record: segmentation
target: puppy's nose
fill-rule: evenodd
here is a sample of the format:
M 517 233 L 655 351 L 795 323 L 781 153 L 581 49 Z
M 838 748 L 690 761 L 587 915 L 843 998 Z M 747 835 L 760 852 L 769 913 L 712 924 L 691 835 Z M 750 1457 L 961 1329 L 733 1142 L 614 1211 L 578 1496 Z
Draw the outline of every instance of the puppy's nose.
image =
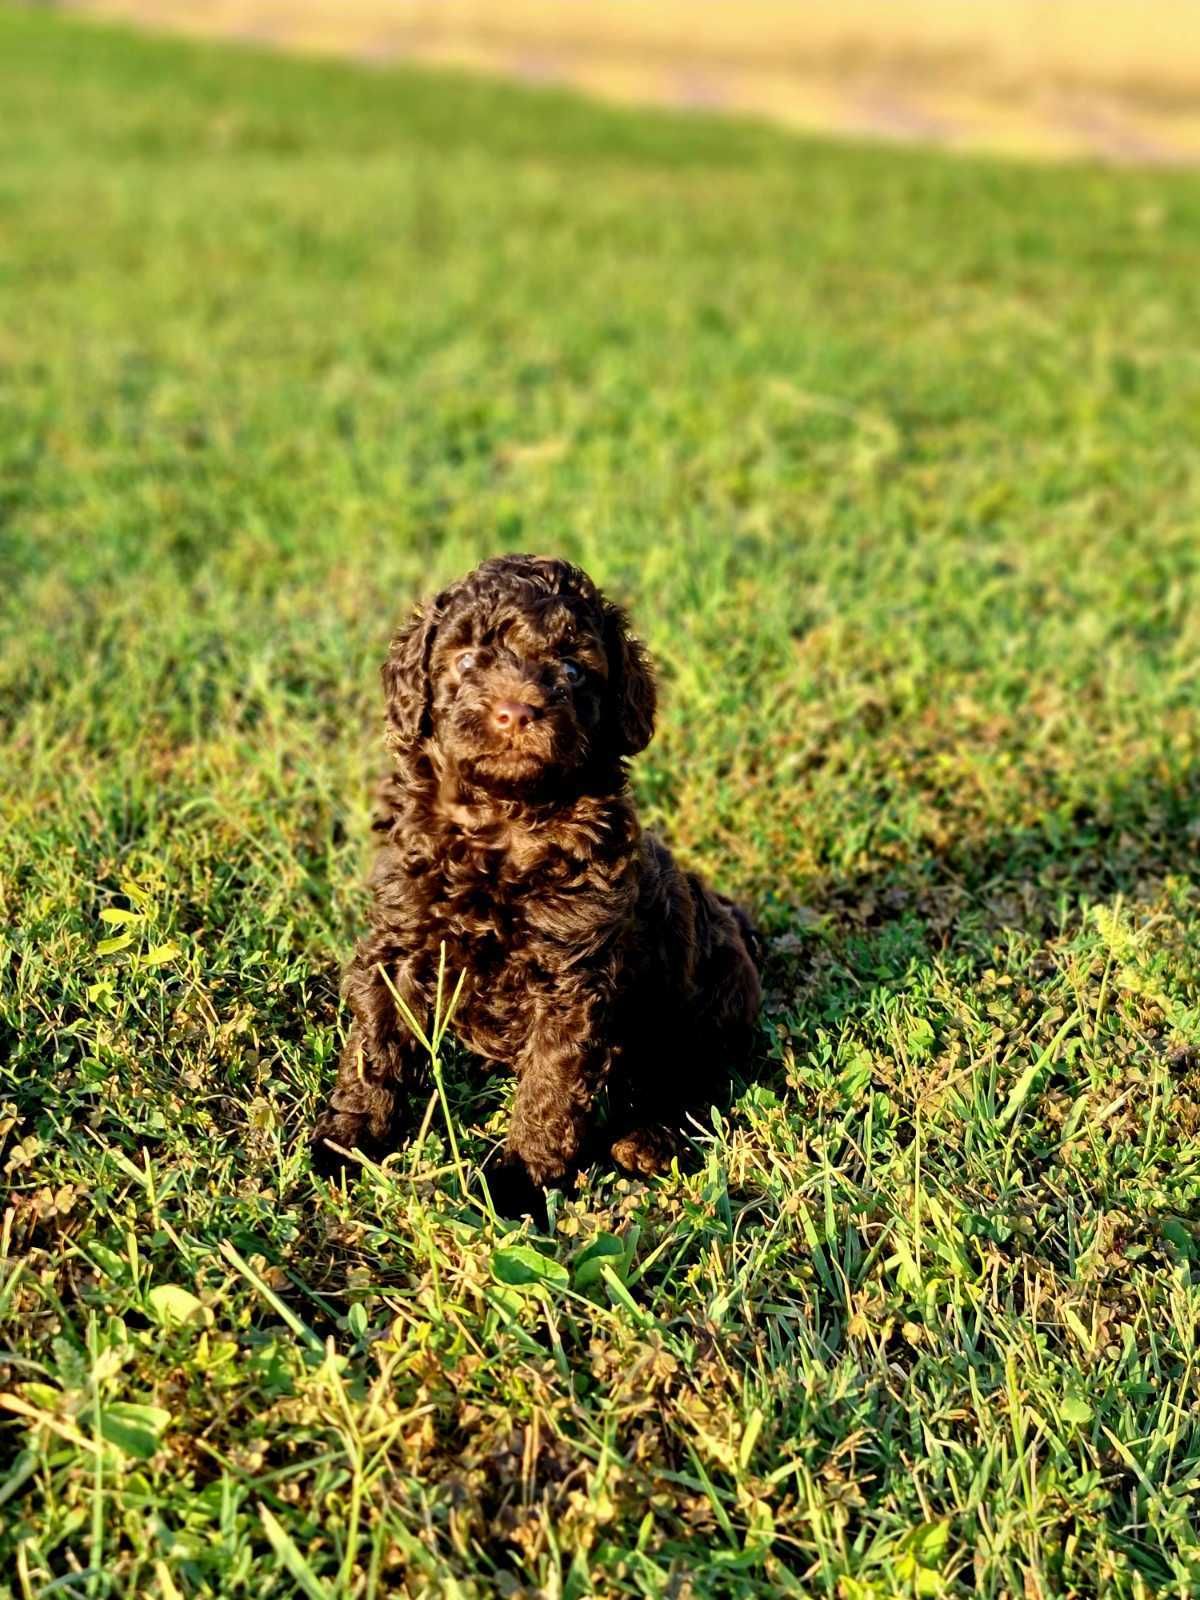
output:
M 491 720 L 496 728 L 506 731 L 522 731 L 537 717 L 537 709 L 526 703 L 513 700 L 501 700 L 492 707 Z

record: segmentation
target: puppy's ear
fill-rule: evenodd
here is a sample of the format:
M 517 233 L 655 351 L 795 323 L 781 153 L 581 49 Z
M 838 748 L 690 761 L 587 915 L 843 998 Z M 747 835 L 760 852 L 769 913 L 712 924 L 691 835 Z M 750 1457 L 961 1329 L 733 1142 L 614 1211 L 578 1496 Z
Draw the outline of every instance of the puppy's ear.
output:
M 443 598 L 439 596 L 436 601 L 418 608 L 394 635 L 381 673 L 387 704 L 387 741 L 397 750 L 408 750 L 428 731 L 432 694 L 430 660 Z
M 653 736 L 657 699 L 654 673 L 647 650 L 630 631 L 627 616 L 621 607 L 606 602 L 604 636 L 610 676 L 609 684 L 620 751 L 624 755 L 633 755 L 645 748 Z

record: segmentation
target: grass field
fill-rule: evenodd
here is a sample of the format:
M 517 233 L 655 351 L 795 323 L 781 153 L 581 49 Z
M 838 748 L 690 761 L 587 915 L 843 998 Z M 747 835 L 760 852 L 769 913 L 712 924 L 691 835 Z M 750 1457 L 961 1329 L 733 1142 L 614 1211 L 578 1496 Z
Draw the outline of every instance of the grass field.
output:
M 799 141 L 752 126 L 612 110 L 474 81 L 262 57 L 0 12 L 0 210 L 0 1163 L 8 1189 L 0 1250 L 0 1596 L 837 1596 L 1192 1596 L 1200 1583 L 1200 897 L 1194 870 L 1200 835 L 1200 466 L 1200 190 L 1184 175 L 1047 170 Z M 375 670 L 391 626 L 415 594 L 503 548 L 565 552 L 631 604 L 666 680 L 662 729 L 635 773 L 643 809 L 688 860 L 751 901 L 773 941 L 758 1064 L 673 1177 L 641 1186 L 601 1170 L 553 1205 L 550 1232 L 509 1236 L 483 1212 L 476 1173 L 503 1125 L 507 1082 L 473 1091 L 448 1053 L 448 1103 L 467 1170 L 463 1192 L 440 1111 L 425 1141 L 340 1192 L 312 1180 L 303 1140 L 341 1039 L 337 974 L 361 914 L 370 781 L 382 761 Z

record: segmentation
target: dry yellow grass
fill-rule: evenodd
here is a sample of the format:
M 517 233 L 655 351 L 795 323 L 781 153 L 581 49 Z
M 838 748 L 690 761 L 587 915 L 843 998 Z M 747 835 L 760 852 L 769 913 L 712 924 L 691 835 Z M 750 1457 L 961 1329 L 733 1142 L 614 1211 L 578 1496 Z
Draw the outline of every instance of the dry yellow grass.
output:
M 82 9 L 165 27 L 252 39 L 307 51 L 352 54 L 379 61 L 401 58 L 560 82 L 613 99 L 683 104 L 764 115 L 795 126 L 1054 156 L 1094 154 L 1129 160 L 1200 160 L 1200 11 L 1193 0 L 1145 0 L 1141 5 L 1062 0 L 844 0 L 835 8 L 774 0 L 655 0 L 652 5 L 626 0 L 231 0 L 82 0 Z

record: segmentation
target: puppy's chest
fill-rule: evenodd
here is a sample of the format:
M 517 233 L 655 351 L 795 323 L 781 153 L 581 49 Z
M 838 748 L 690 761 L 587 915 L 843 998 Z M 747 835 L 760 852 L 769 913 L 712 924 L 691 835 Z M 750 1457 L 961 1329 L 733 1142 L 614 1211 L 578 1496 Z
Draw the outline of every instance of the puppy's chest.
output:
M 442 853 L 436 875 L 427 881 L 426 937 L 445 944 L 448 970 L 467 974 L 454 1025 L 459 1038 L 479 1055 L 499 1060 L 512 1055 L 515 1029 L 539 1002 L 551 1002 L 599 923 L 605 923 L 612 903 L 608 896 L 596 893 L 596 868 L 557 848 L 549 848 L 520 835 L 493 848 L 479 849 L 479 841 L 468 838 Z
M 569 937 L 573 927 L 595 920 L 597 891 L 603 894 L 607 874 L 601 864 L 558 841 L 548 841 L 525 831 L 481 835 L 463 831 L 444 836 L 432 865 L 421 875 L 419 894 L 429 929 L 450 946 L 458 947 L 475 973 L 544 958 L 546 942 Z

